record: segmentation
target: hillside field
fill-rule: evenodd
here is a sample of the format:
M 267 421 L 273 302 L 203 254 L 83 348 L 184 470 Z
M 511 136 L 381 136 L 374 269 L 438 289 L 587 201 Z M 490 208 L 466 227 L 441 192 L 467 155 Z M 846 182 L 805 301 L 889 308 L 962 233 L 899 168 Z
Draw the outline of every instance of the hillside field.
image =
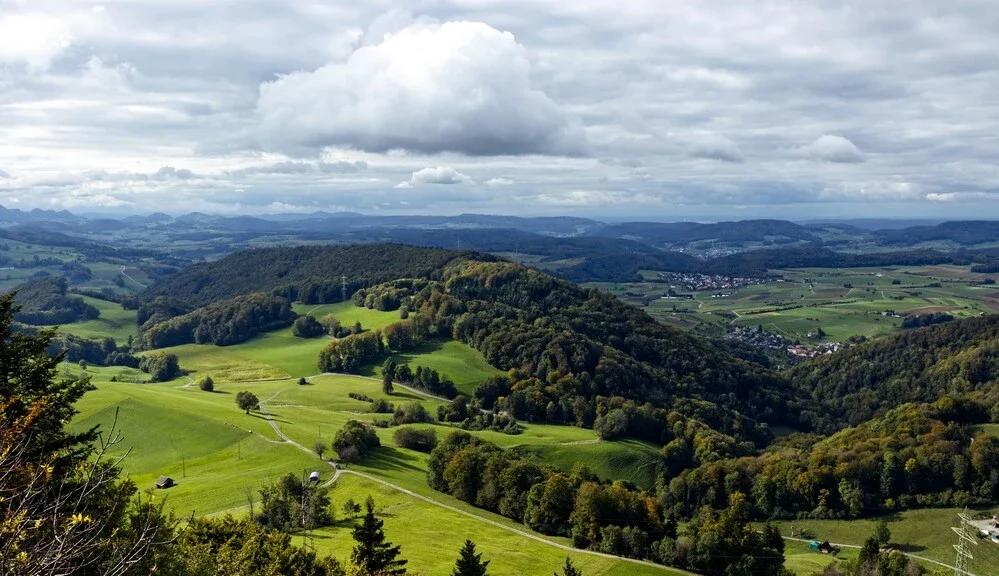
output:
M 187 345 L 171 349 L 193 373 L 212 373 L 217 389 L 210 393 L 199 390 L 188 377 L 158 384 L 135 384 L 124 379 L 142 380 L 142 374 L 127 368 L 87 368 L 97 388 L 78 404 L 80 413 L 71 425 L 77 430 L 99 425 L 107 431 L 114 421 L 122 438 L 109 455 L 124 456 L 123 467 L 142 490 L 150 489 L 156 477 L 169 474 L 178 484 L 167 491 L 156 491 L 180 517 L 195 514 L 246 513 L 259 488 L 285 474 L 319 470 L 325 483 L 332 479 L 332 470 L 313 455 L 281 440 L 268 419 L 296 443 L 310 447 L 319 439 L 328 444 L 336 431 L 349 419 L 372 420 L 385 416 L 369 413 L 367 403 L 348 397 L 351 391 L 394 402 L 421 401 L 432 413 L 441 401 L 401 389 L 390 397 L 383 395 L 379 379 L 360 376 L 325 375 L 313 377 L 308 385 L 300 385 L 280 368 L 257 359 L 247 366 L 251 353 L 232 347 Z M 475 534 L 481 549 L 503 573 L 547 575 L 569 555 L 587 575 L 680 574 L 670 569 L 563 549 L 568 540 L 535 535 L 522 525 L 429 489 L 425 479 L 426 455 L 394 446 L 393 429 L 377 428 L 384 447 L 361 464 L 352 466 L 332 485 L 331 498 L 337 507 L 349 497 L 361 502 L 369 493 L 374 495 L 391 541 L 401 544 L 412 569 L 422 574 L 447 574 L 465 535 Z M 562 454 L 556 463 L 570 468 L 576 461 L 588 464 L 602 478 L 627 478 L 634 475 L 629 463 L 655 453 L 654 447 L 632 442 L 603 442 L 590 430 L 552 425 L 527 425 L 523 434 L 511 436 L 493 432 L 477 433 L 501 445 Z M 312 541 L 318 550 L 347 559 L 352 545 L 348 523 L 317 531 Z M 235 391 L 252 390 L 263 402 L 261 413 L 244 414 L 234 404 Z M 66 373 L 80 374 L 80 366 L 65 364 L 60 368 Z M 439 437 L 449 432 L 449 427 L 435 424 Z M 624 459 L 610 456 L 619 445 Z M 564 449 L 571 446 L 574 459 Z
M 391 397 L 383 394 L 377 366 L 369 367 L 367 375 L 316 375 L 315 359 L 326 338 L 300 339 L 284 328 L 229 347 L 191 344 L 164 349 L 176 353 L 188 375 L 166 383 L 138 384 L 146 375 L 128 368 L 87 368 L 97 388 L 77 404 L 81 414 L 71 424 L 77 430 L 99 425 L 107 431 L 114 420 L 122 438 L 110 455 L 125 456 L 122 466 L 142 490 L 150 490 L 156 477 L 167 474 L 178 482 L 173 489 L 151 492 L 165 498 L 180 518 L 193 514 L 247 513 L 262 486 L 288 473 L 320 472 L 337 510 L 348 497 L 358 501 L 374 494 L 390 540 L 401 545 L 411 569 L 425 575 L 447 575 L 463 539 L 470 533 L 498 573 L 549 575 L 568 552 L 587 575 L 678 574 L 675 570 L 559 548 L 569 540 L 538 535 L 522 525 L 428 488 L 426 481 L 427 455 L 396 446 L 393 438 L 394 428 L 375 428 L 384 446 L 359 464 L 349 465 L 333 483 L 333 470 L 310 451 L 318 440 L 328 445 L 336 431 L 351 419 L 373 422 L 387 416 L 368 412 L 368 403 L 349 397 L 351 391 L 394 403 L 420 402 L 433 414 L 442 401 L 399 386 Z M 526 424 L 523 434 L 509 435 L 491 431 L 474 432 L 478 436 L 566 470 L 585 464 L 601 478 L 628 481 L 653 490 L 658 447 L 637 440 L 601 441 L 592 430 L 568 426 Z M 434 367 L 455 380 L 469 393 L 481 379 L 497 372 L 474 350 L 455 341 L 434 342 L 404 357 L 413 364 Z M 897 541 L 910 551 L 948 563 L 951 510 L 903 512 L 906 529 L 892 527 Z M 798 532 L 807 526 L 814 534 L 842 544 L 861 544 L 873 525 L 872 520 L 793 522 Z M 345 322 L 359 321 L 372 330 L 397 320 L 397 313 L 373 311 L 345 303 L 297 309 L 300 313 L 334 313 Z M 350 522 L 340 517 L 336 525 L 315 531 L 309 540 L 320 552 L 346 559 L 351 547 Z M 787 565 L 803 576 L 819 571 L 833 559 L 808 550 L 804 544 L 788 541 Z M 262 410 L 246 415 L 235 406 L 234 396 L 239 390 L 251 390 L 262 400 Z M 217 384 L 214 393 L 203 392 L 193 384 L 201 375 L 211 375 Z M 439 438 L 451 431 L 450 426 L 434 424 Z M 987 566 L 974 572 L 976 576 L 999 574 Z M 80 366 L 63 364 L 65 373 L 80 373 Z M 299 375 L 310 378 L 306 385 L 297 384 Z M 840 559 L 855 553 L 846 547 Z M 780 526 L 790 535 L 789 521 Z

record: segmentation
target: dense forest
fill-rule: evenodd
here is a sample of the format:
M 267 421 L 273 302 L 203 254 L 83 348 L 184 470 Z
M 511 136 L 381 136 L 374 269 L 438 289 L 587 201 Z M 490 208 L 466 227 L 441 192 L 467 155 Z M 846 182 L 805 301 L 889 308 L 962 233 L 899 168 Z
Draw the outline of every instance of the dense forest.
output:
M 54 325 L 95 318 L 99 317 L 99 311 L 81 298 L 69 294 L 67 279 L 60 277 L 43 277 L 24 283 L 16 288 L 15 300 L 20 309 L 14 318 L 20 322 L 35 325 Z
M 257 293 L 240 296 L 198 308 L 190 312 L 150 325 L 147 319 L 142 336 L 142 344 L 148 348 L 159 348 L 189 343 L 228 345 L 244 341 L 262 332 L 290 325 L 295 318 L 289 300 L 283 297 Z
M 915 507 L 987 505 L 999 500 L 999 439 L 984 433 L 975 433 L 972 424 L 988 421 L 987 405 L 945 396 L 933 404 L 905 404 L 878 417 L 820 440 L 801 438 L 788 444 L 778 443 L 758 456 L 717 460 L 672 476 L 664 475 L 660 482 L 661 505 L 681 516 L 690 516 L 703 506 L 722 507 L 738 492 L 751 496 L 747 504 L 752 515 L 759 518 L 851 518 Z
M 830 432 L 845 424 L 856 425 L 889 408 L 907 402 L 934 402 L 944 393 L 965 394 L 990 394 L 994 401 L 999 393 L 999 316 L 990 315 L 953 321 L 908 331 L 874 340 L 831 355 L 822 356 L 791 369 L 787 377 L 800 390 L 811 397 L 822 410 L 816 411 L 807 407 L 802 412 L 819 432 Z
M 346 297 L 365 286 L 405 277 L 428 277 L 462 254 L 443 250 L 399 245 L 374 245 L 326 246 L 306 246 L 287 248 L 268 248 L 236 252 L 218 261 L 193 265 L 153 285 L 142 294 L 142 300 L 147 301 L 159 296 L 177 298 L 188 306 L 195 307 L 253 292 L 273 292 L 306 303 L 333 302 L 341 300 L 343 293 L 342 276 L 346 277 Z

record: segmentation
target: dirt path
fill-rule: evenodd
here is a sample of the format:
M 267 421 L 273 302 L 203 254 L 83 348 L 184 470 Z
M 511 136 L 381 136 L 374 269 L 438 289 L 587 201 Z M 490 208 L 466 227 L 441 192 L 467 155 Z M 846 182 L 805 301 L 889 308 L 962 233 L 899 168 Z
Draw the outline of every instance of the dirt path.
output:
M 590 555 L 648 566 L 678 574 L 698 576 L 694 573 L 647 561 L 622 557 L 595 551 L 579 549 L 550 540 L 539 535 L 512 527 L 502 523 L 436 500 L 367 473 L 351 470 L 340 469 L 333 463 L 322 460 L 334 470 L 334 476 L 321 485 L 325 487 L 332 486 L 342 474 L 351 474 L 383 485 L 422 501 L 477 520 L 499 528 L 531 539 L 568 552 Z M 285 434 L 266 408 L 266 402 L 273 400 L 282 392 L 278 391 L 266 400 L 260 401 L 259 406 L 260 413 L 281 440 L 305 453 L 318 457 L 313 451 L 293 440 Z M 399 385 L 409 391 L 431 397 L 436 397 L 427 393 Z
M 907 557 L 934 564 L 949 570 L 956 570 L 956 567 L 926 557 L 910 553 L 903 552 Z M 861 549 L 863 546 L 856 545 L 830 542 L 833 546 L 841 548 Z M 785 536 L 781 536 L 784 540 L 807 543 L 812 541 L 811 540 Z M 976 576 L 975 574 L 965 571 L 965 576 Z
M 439 501 L 367 473 L 339 468 L 334 463 L 323 460 L 334 472 L 333 476 L 320 486 L 330 487 L 344 474 L 351 474 L 380 484 L 422 501 L 477 520 L 496 527 L 568 552 L 590 555 L 648 566 L 676 573 L 697 576 L 695 573 L 647 561 L 617 556 L 596 551 L 580 549 L 553 541 L 534 533 L 509 526 L 505 524 Z M 261 414 L 281 441 L 290 445 L 305 453 L 319 458 L 314 451 L 293 440 L 285 434 L 266 408 L 266 403 L 280 396 L 281 390 L 266 399 L 259 402 L 259 409 Z M 905 553 L 908 557 L 927 562 L 952 570 L 956 568 L 947 564 L 915 554 Z M 416 394 L 447 401 L 447 400 L 407 386 L 397 384 L 398 386 Z M 858 549 L 862 546 L 837 543 L 831 543 L 837 547 Z M 785 540 L 809 543 L 810 540 L 784 536 Z M 977 576 L 968 571 L 965 576 Z M 363 377 L 378 380 L 377 378 Z

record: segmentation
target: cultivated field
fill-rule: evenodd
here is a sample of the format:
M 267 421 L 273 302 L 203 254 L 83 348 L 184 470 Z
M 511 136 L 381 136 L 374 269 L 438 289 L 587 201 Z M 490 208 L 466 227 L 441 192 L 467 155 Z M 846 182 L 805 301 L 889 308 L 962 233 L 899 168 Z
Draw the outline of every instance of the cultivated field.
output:
M 971 273 L 967 267 L 951 266 L 906 267 L 893 266 L 880 268 L 830 269 L 795 269 L 776 271 L 783 280 L 734 288 L 697 291 L 677 290 L 694 297 L 665 297 L 669 285 L 653 282 L 592 284 L 646 309 L 651 315 L 668 323 L 720 332 L 728 325 L 754 327 L 758 326 L 794 341 L 816 341 L 808 336 L 821 328 L 827 340 L 842 341 L 854 336 L 873 337 L 900 330 L 903 315 L 945 312 L 959 318 L 999 312 L 999 286 L 982 284 L 983 279 L 995 276 Z

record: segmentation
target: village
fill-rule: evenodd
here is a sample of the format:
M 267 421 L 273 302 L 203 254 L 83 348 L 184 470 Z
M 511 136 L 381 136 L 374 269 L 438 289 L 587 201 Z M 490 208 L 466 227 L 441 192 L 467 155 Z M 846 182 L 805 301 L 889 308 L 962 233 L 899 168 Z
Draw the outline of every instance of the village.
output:
M 746 286 L 774 282 L 784 282 L 780 278 L 748 277 L 738 277 L 713 274 L 670 272 L 657 272 L 655 282 L 667 283 L 673 288 L 696 291 L 734 289 Z

